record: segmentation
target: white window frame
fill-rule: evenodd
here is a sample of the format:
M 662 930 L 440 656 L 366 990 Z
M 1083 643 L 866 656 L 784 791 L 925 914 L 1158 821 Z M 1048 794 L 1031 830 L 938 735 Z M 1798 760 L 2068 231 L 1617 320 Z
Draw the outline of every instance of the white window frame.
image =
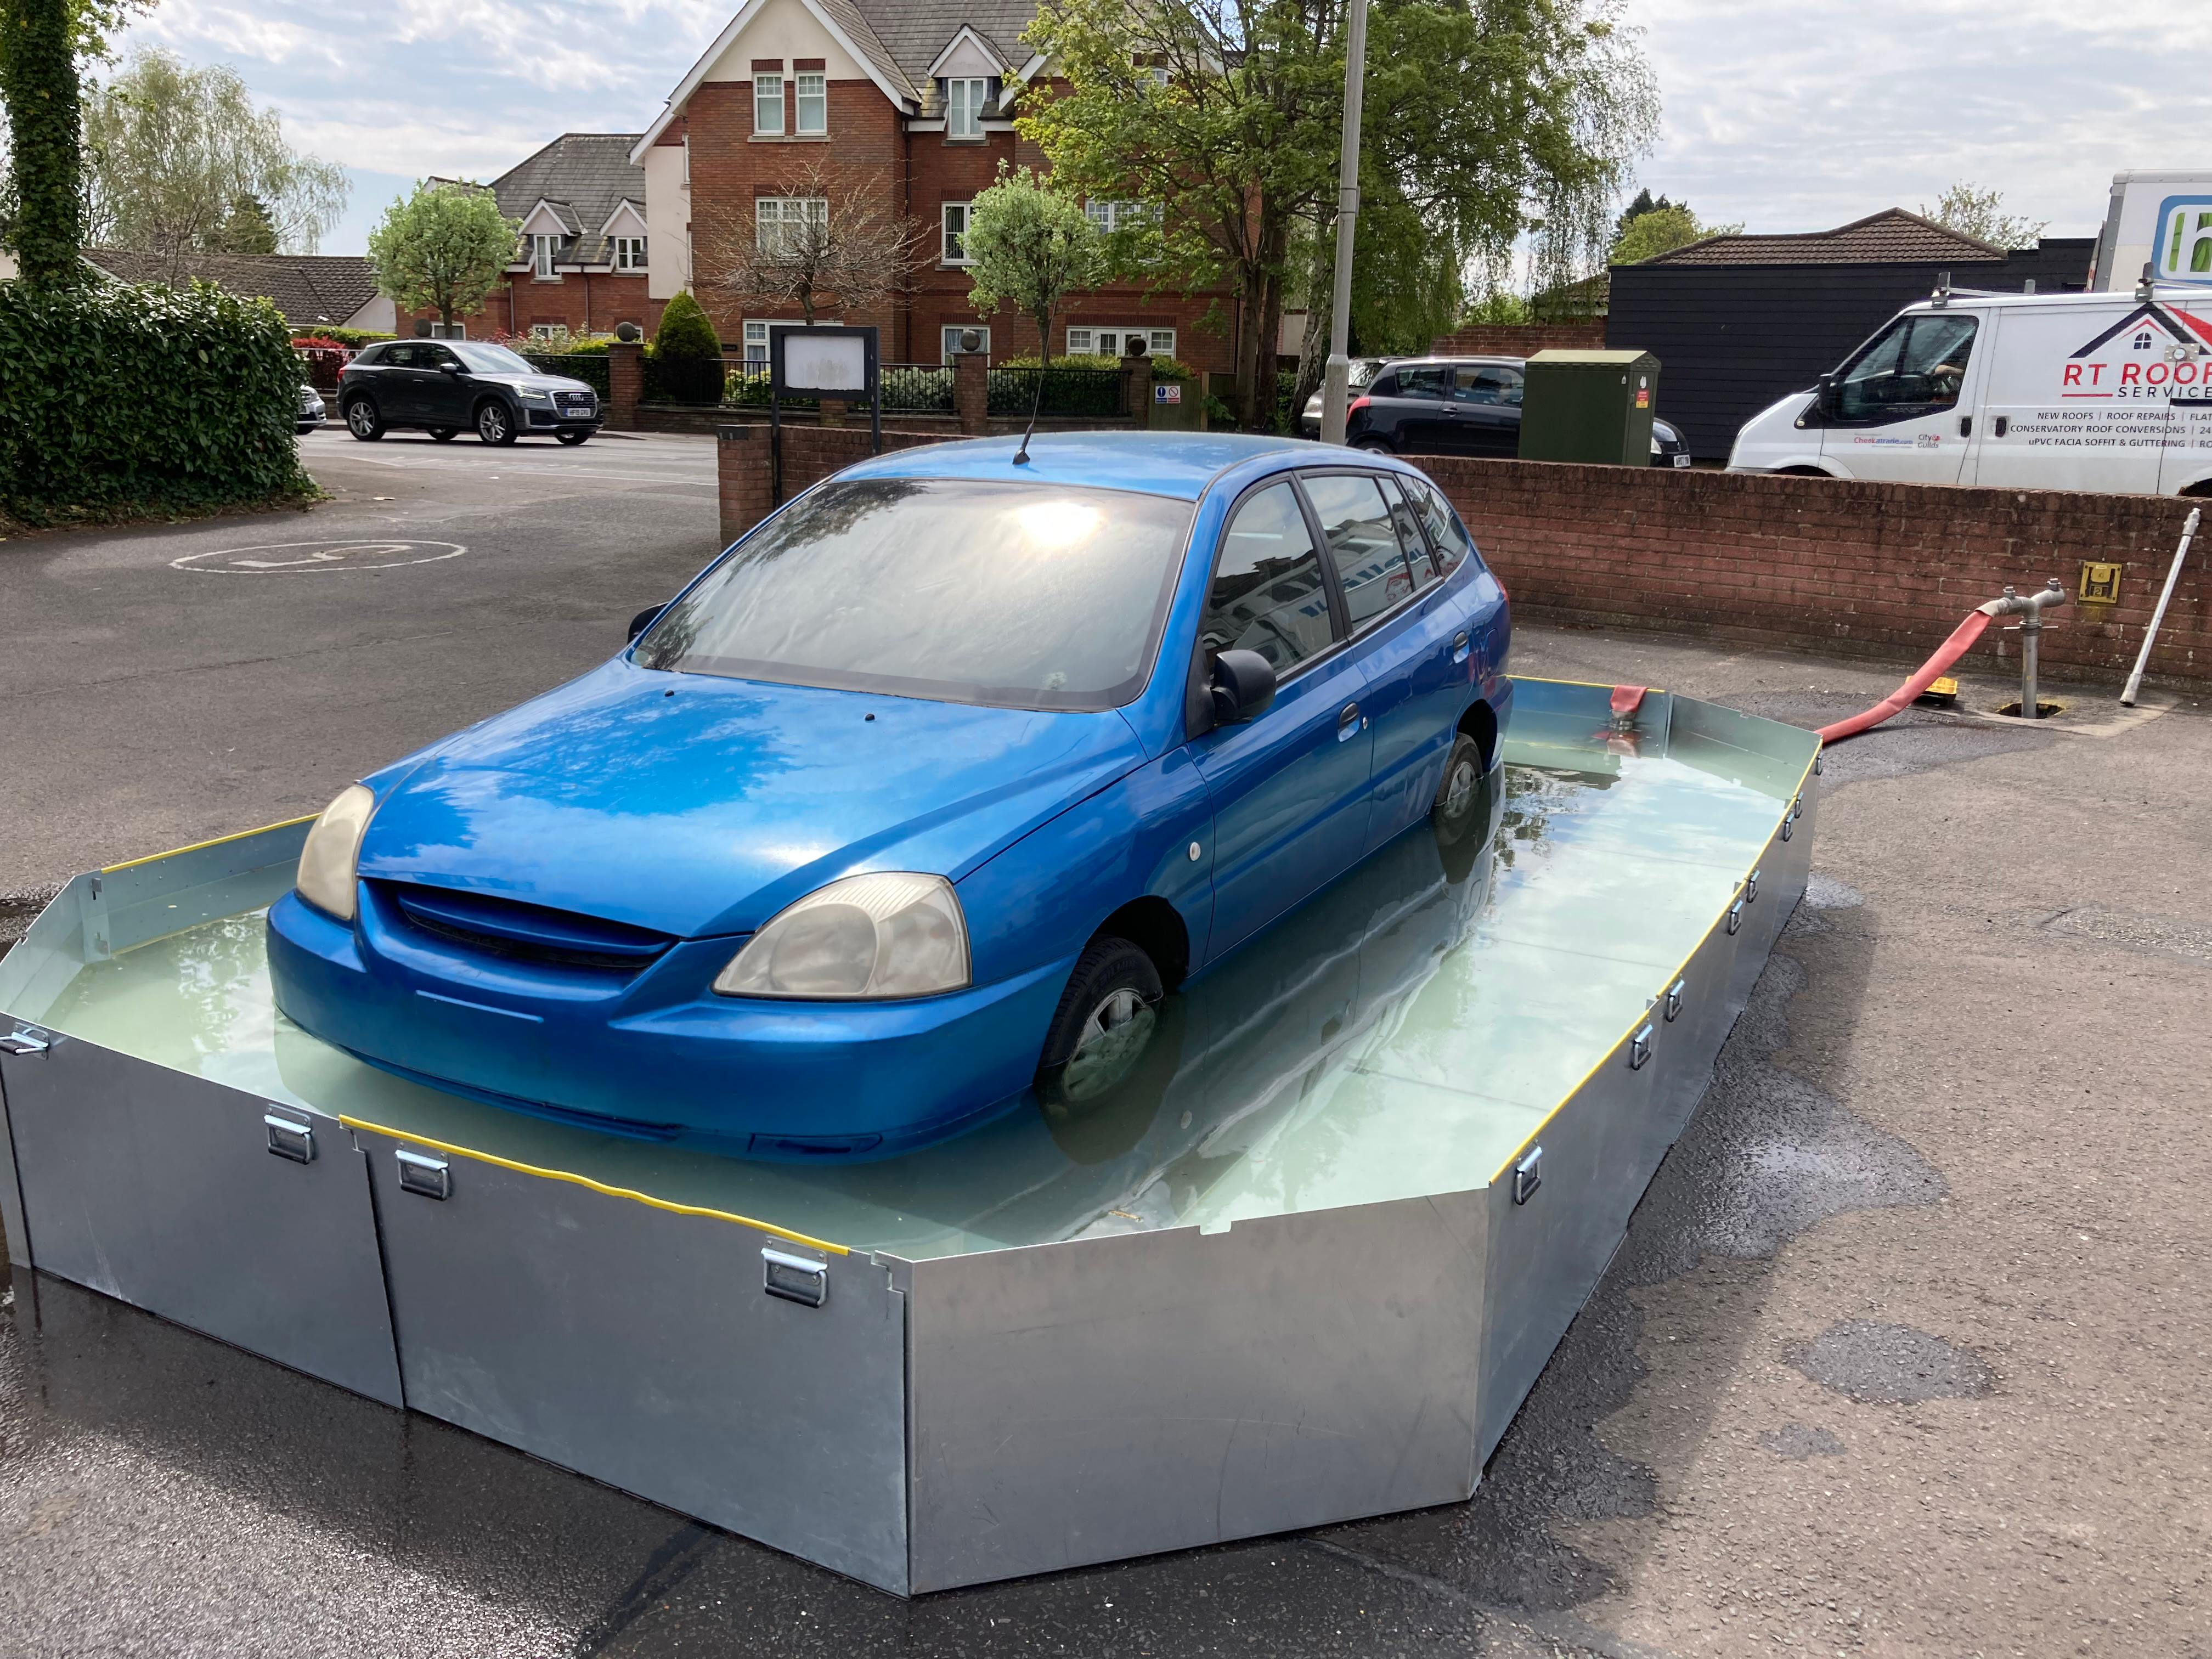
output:
M 531 237 L 532 278 L 538 280 L 548 280 L 556 278 L 555 260 L 560 238 L 544 234 L 534 234 Z
M 796 112 L 795 132 L 801 136 L 825 136 L 827 132 L 827 75 L 821 71 L 796 72 L 794 77 Z M 810 125 L 810 106 L 813 106 L 814 118 Z
M 769 336 L 770 322 L 766 320 L 744 320 L 742 325 L 741 346 L 744 362 L 765 365 L 769 360 Z
M 949 77 L 946 83 L 946 131 L 948 137 L 972 138 L 982 137 L 982 112 L 988 103 L 988 77 Z
M 785 132 L 784 75 L 780 71 L 760 71 L 753 75 L 753 131 L 756 136 L 782 136 Z M 763 123 L 763 114 L 772 108 L 773 125 Z
M 614 238 L 614 268 L 619 271 L 645 270 L 647 267 L 647 239 L 643 236 L 618 235 Z
M 1085 356 L 1095 354 L 1097 331 L 1091 327 L 1071 327 L 1066 330 L 1064 349 L 1066 356 Z
M 811 222 L 826 224 L 828 214 L 827 198 L 789 198 L 760 197 L 756 198 L 756 223 L 757 249 L 766 253 L 775 251 L 771 244 L 781 235 L 781 226 Z M 772 226 L 778 228 L 771 234 Z
M 1155 216 L 1148 204 L 1134 201 L 1102 201 L 1088 200 L 1085 204 L 1085 215 L 1102 233 L 1109 234 L 1152 222 Z
M 981 335 L 981 352 L 988 358 L 990 349 L 990 328 L 980 324 L 955 324 L 942 325 L 940 332 L 941 343 L 941 360 L 947 364 L 959 349 L 959 336 L 972 329 Z
M 529 326 L 529 337 L 533 340 L 551 341 L 568 337 L 569 331 L 566 324 L 534 323 Z
M 1093 325 L 1067 328 L 1066 334 L 1066 354 L 1069 356 L 1089 355 L 1109 355 L 1118 357 L 1126 354 L 1128 337 L 1139 336 L 1146 341 L 1147 356 L 1174 357 L 1177 331 L 1172 328 L 1137 327 L 1119 325 L 1105 326 Z M 1114 346 L 1110 352 L 1104 351 L 1099 343 L 1101 336 L 1109 337 Z
M 964 239 L 968 228 L 972 204 L 969 202 L 946 202 L 940 205 L 940 257 L 942 264 L 963 267 L 974 262 L 964 253 Z M 957 214 L 959 221 L 957 228 L 954 228 L 953 220 Z M 957 242 L 961 251 L 954 252 Z

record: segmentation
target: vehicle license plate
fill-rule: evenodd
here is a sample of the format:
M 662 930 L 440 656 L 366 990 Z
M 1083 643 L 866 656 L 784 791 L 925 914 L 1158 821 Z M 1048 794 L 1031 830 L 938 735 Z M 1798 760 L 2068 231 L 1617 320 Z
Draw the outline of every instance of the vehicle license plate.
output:
M 1678 467 L 1686 467 L 1692 465 L 1692 458 L 1686 453 L 1680 453 L 1672 458 L 1674 466 Z

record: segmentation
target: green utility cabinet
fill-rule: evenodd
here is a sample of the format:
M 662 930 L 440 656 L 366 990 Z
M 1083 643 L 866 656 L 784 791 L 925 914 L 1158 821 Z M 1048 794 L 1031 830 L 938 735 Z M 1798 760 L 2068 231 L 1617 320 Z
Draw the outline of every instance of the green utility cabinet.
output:
M 1646 351 L 1547 349 L 1527 358 L 1518 453 L 1521 459 L 1643 466 L 1649 465 L 1660 362 Z

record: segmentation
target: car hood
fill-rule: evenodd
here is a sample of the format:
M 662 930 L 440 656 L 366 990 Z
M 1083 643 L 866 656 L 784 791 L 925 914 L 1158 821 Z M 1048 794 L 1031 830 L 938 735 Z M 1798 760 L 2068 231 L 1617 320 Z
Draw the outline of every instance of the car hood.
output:
M 465 377 L 474 382 L 505 386 L 519 391 L 564 392 L 593 392 L 594 388 L 586 382 L 574 378 L 550 374 L 495 374 L 473 373 Z
M 1143 763 L 1143 749 L 1121 714 L 997 708 L 645 670 L 622 659 L 458 735 L 369 781 L 381 799 L 361 847 L 361 873 L 497 895 L 692 938 L 747 932 L 817 885 L 858 869 L 912 869 L 960 878 L 1023 835 Z

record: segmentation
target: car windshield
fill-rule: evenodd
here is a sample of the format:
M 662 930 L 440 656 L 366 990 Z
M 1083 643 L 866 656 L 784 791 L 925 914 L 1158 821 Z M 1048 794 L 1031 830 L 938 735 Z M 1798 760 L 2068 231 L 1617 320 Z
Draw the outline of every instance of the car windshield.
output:
M 1348 385 L 1354 389 L 1364 388 L 1371 383 L 1382 367 L 1384 360 L 1376 359 L 1353 360 L 1349 365 Z
M 481 374 L 533 374 L 539 372 L 523 358 L 504 347 L 486 343 L 449 340 L 447 345 L 471 371 Z
M 984 481 L 873 479 L 830 484 L 809 495 L 729 554 L 641 636 L 634 659 L 648 668 L 1018 708 L 1101 711 L 1133 700 L 1149 670 L 1194 510 L 1188 503 L 1127 491 Z

